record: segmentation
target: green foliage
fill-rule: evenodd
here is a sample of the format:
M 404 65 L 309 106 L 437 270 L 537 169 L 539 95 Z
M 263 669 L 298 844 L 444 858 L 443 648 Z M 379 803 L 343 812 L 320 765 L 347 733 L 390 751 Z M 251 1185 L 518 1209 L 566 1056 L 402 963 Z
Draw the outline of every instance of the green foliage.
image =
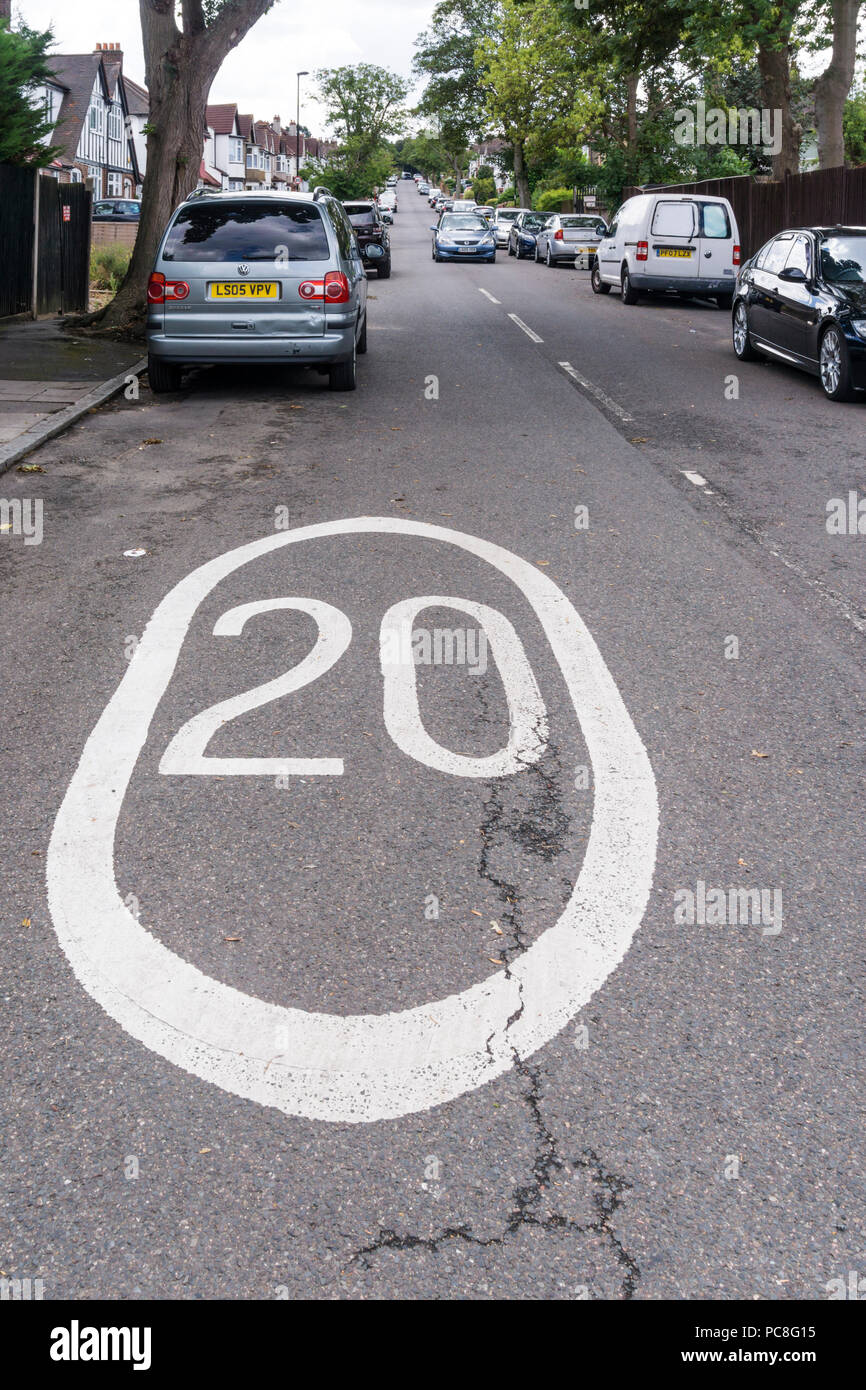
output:
M 538 211 L 557 211 L 567 202 L 570 208 L 572 201 L 572 189 L 567 187 L 560 187 L 546 190 L 533 198 L 533 207 Z
M 50 77 L 50 61 L 48 50 L 54 41 L 51 31 L 34 31 L 21 24 L 10 30 L 5 20 L 0 20 L 0 162 L 47 166 L 59 151 L 42 143 L 53 129 L 42 108 L 35 105 L 36 90 Z
M 328 110 L 328 117 L 337 139 L 342 142 L 365 142 L 371 150 L 379 146 L 385 137 L 400 133 L 405 126 L 406 114 L 403 105 L 410 87 L 400 75 L 373 64 L 362 63 L 352 66 L 318 70 L 316 74 L 319 98 Z
M 91 251 L 90 264 L 90 283 L 93 289 L 116 292 L 125 275 L 129 265 L 132 253 L 131 248 L 118 244 L 110 244 L 102 246 L 94 246 Z
M 866 163 L 866 85 L 855 89 L 845 106 L 843 117 L 843 129 L 846 160 L 855 165 Z
M 473 180 L 473 193 L 477 203 L 487 206 L 491 205 L 496 193 L 495 183 L 493 178 L 480 178 L 476 176 Z
M 374 186 L 382 187 L 394 168 L 393 154 L 389 147 L 383 144 L 374 149 L 368 148 L 367 142 L 350 140 L 331 155 L 327 163 L 303 168 L 300 175 L 313 187 L 321 184 L 328 188 L 340 199 L 370 198 Z

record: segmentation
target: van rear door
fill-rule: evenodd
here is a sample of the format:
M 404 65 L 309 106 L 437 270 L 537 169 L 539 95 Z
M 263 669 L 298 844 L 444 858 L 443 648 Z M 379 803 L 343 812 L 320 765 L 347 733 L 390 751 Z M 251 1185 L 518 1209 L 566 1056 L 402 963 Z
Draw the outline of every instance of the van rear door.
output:
M 659 198 L 654 206 L 648 231 L 648 256 L 646 268 L 648 274 L 670 280 L 695 278 L 702 274 L 700 266 L 700 233 L 699 210 L 695 202 L 687 198 Z M 642 268 L 639 261 L 636 267 L 638 271 Z
M 729 285 L 730 293 L 734 293 L 736 274 L 733 258 L 733 249 L 738 240 L 738 232 L 731 213 L 726 203 L 719 201 L 702 201 L 699 205 L 701 238 L 700 243 L 700 275 L 705 278 L 716 279 Z

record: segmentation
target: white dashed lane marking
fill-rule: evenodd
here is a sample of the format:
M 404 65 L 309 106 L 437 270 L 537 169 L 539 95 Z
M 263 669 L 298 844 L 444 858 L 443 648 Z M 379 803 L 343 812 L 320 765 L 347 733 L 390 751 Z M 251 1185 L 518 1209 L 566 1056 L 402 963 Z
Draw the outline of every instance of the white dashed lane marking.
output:
M 488 291 L 482 287 L 478 287 L 479 291 L 483 295 L 492 303 L 497 305 L 502 302 L 497 299 Z
M 695 486 L 704 487 L 708 486 L 708 480 L 704 478 L 701 474 L 695 471 L 684 469 L 680 469 L 681 473 Z
M 622 421 L 628 423 L 633 422 L 633 417 L 629 414 L 599 387 L 586 378 L 567 361 L 559 361 L 558 367 L 602 403 L 606 409 L 618 417 Z
M 543 343 L 544 340 L 538 335 L 522 320 L 515 313 L 509 313 L 508 316 L 534 343 Z

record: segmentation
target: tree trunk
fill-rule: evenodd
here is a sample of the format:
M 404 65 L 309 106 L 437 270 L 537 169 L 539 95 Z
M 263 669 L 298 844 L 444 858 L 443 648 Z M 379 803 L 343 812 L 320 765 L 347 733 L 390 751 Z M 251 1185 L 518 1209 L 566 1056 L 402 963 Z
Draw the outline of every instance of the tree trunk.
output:
M 820 169 L 844 165 L 843 111 L 854 77 L 857 48 L 857 27 L 861 0 L 831 0 L 833 19 L 833 44 L 830 62 L 815 84 L 814 91 Z
M 145 311 L 147 283 L 161 238 L 172 212 L 197 184 L 204 145 L 207 99 L 215 77 L 227 53 L 235 47 L 259 18 L 271 7 L 275 0 L 225 0 L 210 24 L 206 24 L 202 0 L 181 0 L 183 31 L 177 25 L 175 0 L 139 0 L 145 61 L 145 79 L 149 94 L 147 166 L 142 195 L 141 214 L 130 267 L 116 297 L 92 320 L 99 330 L 140 331 Z
M 637 151 L 638 125 L 637 112 L 637 99 L 639 80 L 639 73 L 634 72 L 627 75 L 627 155 L 629 167 L 636 161 Z
M 515 140 L 513 148 L 514 156 L 514 172 L 515 184 L 518 206 L 529 208 L 531 206 L 530 195 L 525 160 L 523 140 Z
M 763 43 L 758 45 L 758 64 L 761 77 L 761 98 L 763 110 L 772 112 L 773 131 L 781 124 L 781 136 L 779 152 L 772 157 L 772 177 L 777 180 L 783 180 L 789 174 L 796 174 L 799 169 L 799 152 L 802 129 L 793 119 L 790 100 L 790 77 L 789 28 L 784 37 L 780 36 L 779 46 L 771 47 Z

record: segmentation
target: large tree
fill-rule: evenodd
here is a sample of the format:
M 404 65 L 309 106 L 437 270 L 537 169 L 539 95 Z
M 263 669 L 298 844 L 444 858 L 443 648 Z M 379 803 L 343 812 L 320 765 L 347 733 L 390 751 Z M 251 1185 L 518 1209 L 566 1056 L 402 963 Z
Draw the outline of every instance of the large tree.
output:
M 21 24 L 12 29 L 0 13 L 0 162 L 48 165 L 58 152 L 45 143 L 53 128 L 43 109 L 35 100 L 37 90 L 51 77 L 48 50 L 54 40 L 50 30 L 38 33 Z
M 129 269 L 116 297 L 96 318 L 99 328 L 126 329 L 139 324 L 144 313 L 147 282 L 159 242 L 172 211 L 197 185 L 206 127 L 205 109 L 211 86 L 224 60 L 276 0 L 139 0 L 149 104 L 147 131 L 147 165 L 137 237 Z
M 316 74 L 319 98 L 327 109 L 329 122 L 339 142 L 353 142 L 374 149 L 389 135 L 399 134 L 405 127 L 406 113 L 403 106 L 409 90 L 408 83 L 398 74 L 376 65 L 362 63 L 333 69 L 321 69 Z
M 826 43 L 826 31 L 828 23 L 832 31 L 830 58 L 826 67 L 815 83 L 814 90 L 815 115 L 818 139 L 819 168 L 825 168 L 843 165 L 845 161 L 845 145 L 843 129 L 843 115 L 854 77 L 857 54 L 857 28 L 863 0 L 819 0 L 815 17 L 819 36 Z

